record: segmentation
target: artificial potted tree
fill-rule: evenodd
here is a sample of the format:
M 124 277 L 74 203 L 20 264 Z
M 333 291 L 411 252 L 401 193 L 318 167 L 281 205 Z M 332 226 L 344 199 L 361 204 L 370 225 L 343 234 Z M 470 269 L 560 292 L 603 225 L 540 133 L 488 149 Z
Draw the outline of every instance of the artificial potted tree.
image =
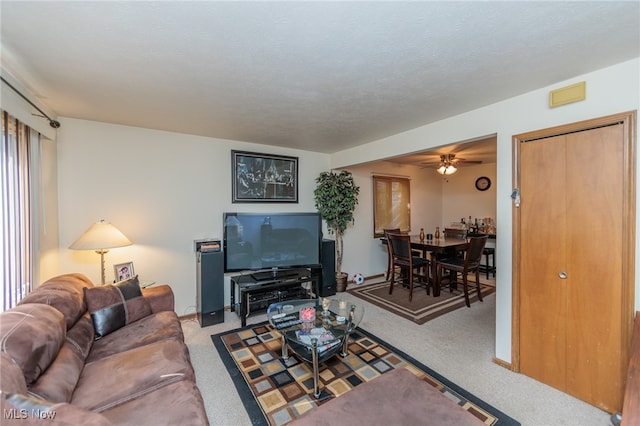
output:
M 359 187 L 355 185 L 351 172 L 344 170 L 339 173 L 333 172 L 322 172 L 316 179 L 317 186 L 314 192 L 315 206 L 321 216 L 326 222 L 329 232 L 335 234 L 336 248 L 336 269 L 337 291 L 341 292 L 346 290 L 348 274 L 342 272 L 343 248 L 343 235 L 348 225 L 354 223 L 354 218 L 353 213 L 358 202 Z

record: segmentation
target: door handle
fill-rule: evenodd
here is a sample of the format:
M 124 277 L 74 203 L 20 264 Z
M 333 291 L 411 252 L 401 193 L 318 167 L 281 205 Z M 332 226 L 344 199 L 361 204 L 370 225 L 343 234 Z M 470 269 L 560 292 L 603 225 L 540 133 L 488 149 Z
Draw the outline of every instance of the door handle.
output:
M 560 279 L 567 279 L 568 276 L 566 272 L 559 272 L 558 276 L 559 276 Z

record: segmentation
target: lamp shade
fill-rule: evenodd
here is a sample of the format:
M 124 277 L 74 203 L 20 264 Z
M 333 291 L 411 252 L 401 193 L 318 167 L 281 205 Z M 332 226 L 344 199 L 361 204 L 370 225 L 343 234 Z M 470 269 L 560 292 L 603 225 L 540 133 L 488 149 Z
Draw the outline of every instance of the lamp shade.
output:
M 70 249 L 77 250 L 102 250 L 132 245 L 132 242 L 120 231 L 110 223 L 109 223 L 102 220 L 93 224 L 75 241 L 69 246 Z

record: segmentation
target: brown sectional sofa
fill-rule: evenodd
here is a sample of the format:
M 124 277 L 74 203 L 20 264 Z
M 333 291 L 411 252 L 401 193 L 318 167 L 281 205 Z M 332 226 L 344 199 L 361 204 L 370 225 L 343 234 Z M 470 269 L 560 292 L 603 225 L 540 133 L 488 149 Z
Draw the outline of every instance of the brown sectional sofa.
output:
M 114 286 L 96 287 L 83 274 L 67 274 L 48 280 L 22 300 L 18 306 L 0 314 L 0 379 L 2 422 L 21 424 L 118 425 L 209 425 L 202 398 L 195 382 L 195 377 L 179 320 L 175 312 L 172 289 L 166 285 L 140 290 L 136 278 L 118 290 Z M 101 322 L 107 329 L 99 329 L 104 335 L 96 340 L 96 326 Z M 110 303 L 115 296 L 120 303 Z

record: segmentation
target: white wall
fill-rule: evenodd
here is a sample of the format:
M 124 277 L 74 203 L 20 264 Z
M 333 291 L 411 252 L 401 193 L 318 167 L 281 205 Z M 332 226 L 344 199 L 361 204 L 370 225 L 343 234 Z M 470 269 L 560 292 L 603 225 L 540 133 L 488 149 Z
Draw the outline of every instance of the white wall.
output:
M 331 156 L 331 167 L 338 168 L 424 150 L 493 134 L 497 135 L 496 200 L 496 218 L 498 225 L 497 244 L 501 249 L 496 259 L 497 263 L 496 352 L 496 358 L 511 362 L 511 281 L 512 201 L 510 197 L 512 186 L 512 135 L 632 110 L 640 109 L 640 58 L 636 59 L 574 78 L 463 114 L 363 145 L 335 153 Z M 586 80 L 587 100 L 552 109 L 548 107 L 549 91 L 575 83 Z M 637 277 L 640 270 L 636 256 L 636 309 L 640 309 L 640 282 Z M 345 245 L 350 245 L 353 232 L 345 235 Z M 344 269 L 351 268 L 352 259 L 346 259 Z M 364 246 L 359 248 L 364 254 L 371 249 Z M 636 254 L 640 253 L 636 238 Z M 640 213 L 635 216 L 640 221 Z
M 42 145 L 42 172 L 42 187 L 39 196 L 38 210 L 39 218 L 39 235 L 38 246 L 39 254 L 38 277 L 35 277 L 35 287 L 43 282 L 48 278 L 58 273 L 59 261 L 58 209 L 57 172 L 57 146 L 55 142 L 48 139 L 43 139 L 41 143 Z
M 325 154 L 159 131 L 67 118 L 62 118 L 58 136 L 58 168 L 60 259 L 59 273 L 82 272 L 98 284 L 100 280 L 99 256 L 95 252 L 73 251 L 67 247 L 94 222 L 104 219 L 112 223 L 134 242 L 132 246 L 110 250 L 106 255 L 107 281 L 113 280 L 113 264 L 132 261 L 141 280 L 170 284 L 176 296 L 176 312 L 180 315 L 195 313 L 196 295 L 196 267 L 193 239 L 223 236 L 222 219 L 224 211 L 315 211 L 313 196 L 316 175 L 329 169 L 329 156 Z M 231 199 L 231 149 L 295 156 L 299 158 L 299 204 L 232 204 Z M 225 284 L 225 305 L 229 304 L 229 288 Z
M 459 222 L 463 217 L 467 222 L 469 217 L 481 219 L 485 217 L 496 218 L 496 163 L 491 164 L 469 165 L 460 166 L 455 174 L 451 175 L 444 179 L 442 185 L 443 200 L 442 221 L 443 226 L 448 226 L 452 222 Z M 491 181 L 491 186 L 485 191 L 478 191 L 475 186 L 476 179 L 482 176 L 488 177 Z

